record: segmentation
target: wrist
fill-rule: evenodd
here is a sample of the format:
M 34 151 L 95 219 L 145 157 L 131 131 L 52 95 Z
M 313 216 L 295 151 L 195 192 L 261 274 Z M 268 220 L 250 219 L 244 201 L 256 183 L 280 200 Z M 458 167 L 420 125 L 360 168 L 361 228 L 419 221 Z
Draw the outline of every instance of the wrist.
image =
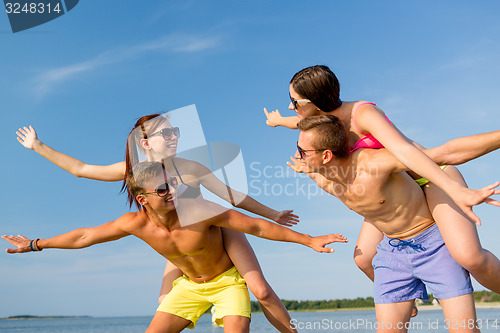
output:
M 38 152 L 43 144 L 42 142 L 37 139 L 33 142 L 31 149 L 35 151 L 36 152 Z
M 304 245 L 312 248 L 313 243 L 312 241 L 313 237 L 307 234 L 303 234 L 304 238 L 304 243 L 303 243 Z
M 31 240 L 30 244 L 29 246 L 32 252 L 37 252 L 42 251 L 42 248 L 39 247 L 38 242 L 40 239 L 36 238 L 38 239 Z

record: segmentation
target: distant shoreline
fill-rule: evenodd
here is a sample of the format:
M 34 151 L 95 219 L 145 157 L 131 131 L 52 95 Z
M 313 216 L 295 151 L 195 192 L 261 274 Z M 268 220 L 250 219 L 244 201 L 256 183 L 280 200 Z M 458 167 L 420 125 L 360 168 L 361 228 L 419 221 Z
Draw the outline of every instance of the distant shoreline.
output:
M 61 319 L 80 318 L 92 318 L 92 316 L 40 316 L 24 315 L 20 315 L 18 316 L 12 316 L 4 318 L 0 318 L 0 320 L 20 320 L 39 319 Z
M 321 312 L 344 311 L 356 311 L 371 310 L 375 310 L 375 307 L 363 307 L 361 308 L 344 308 L 326 309 L 294 310 L 289 310 L 290 313 L 297 312 Z M 500 302 L 476 302 L 475 306 L 477 310 L 478 309 L 495 309 L 500 308 Z M 435 310 L 442 309 L 441 305 L 420 305 L 416 307 L 420 310 Z
M 25 316 L 13 316 L 5 318 L 0 318 L 0 320 L 18 320 L 41 319 L 59 319 L 82 318 L 98 318 L 100 317 L 86 316 L 33 316 L 27 315 Z M 290 313 L 299 312 L 324 312 L 347 311 L 354 311 L 375 310 L 375 307 L 363 307 L 361 308 L 346 308 L 324 309 L 314 309 L 306 310 L 308 309 L 298 310 L 289 310 Z M 476 302 L 476 309 L 500 309 L 500 302 L 481 302 L 483 303 Z M 419 311 L 436 310 L 442 309 L 441 305 L 419 305 L 417 307 Z M 262 313 L 262 311 L 257 311 L 253 313 Z

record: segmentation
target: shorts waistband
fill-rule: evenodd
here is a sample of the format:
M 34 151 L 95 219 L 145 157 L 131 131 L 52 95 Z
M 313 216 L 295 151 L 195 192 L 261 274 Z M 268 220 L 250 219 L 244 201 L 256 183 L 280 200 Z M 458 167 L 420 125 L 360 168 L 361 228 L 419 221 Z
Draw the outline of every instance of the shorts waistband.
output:
M 211 283 L 219 281 L 222 277 L 233 274 L 238 273 L 236 266 L 233 265 L 233 266 L 228 269 L 225 271 L 217 275 L 213 278 L 207 281 L 201 282 L 197 282 L 193 281 L 187 277 L 189 281 L 193 283 L 202 285 L 203 284 Z
M 426 239 L 433 236 L 437 233 L 439 233 L 439 229 L 438 231 L 437 226 L 434 222 L 432 225 L 423 231 L 419 234 L 413 237 L 408 239 L 402 240 L 398 238 L 390 238 L 384 235 L 384 240 L 391 246 L 395 248 L 402 249 L 409 247 L 417 251 L 424 251 L 427 249 L 420 243 L 425 243 Z

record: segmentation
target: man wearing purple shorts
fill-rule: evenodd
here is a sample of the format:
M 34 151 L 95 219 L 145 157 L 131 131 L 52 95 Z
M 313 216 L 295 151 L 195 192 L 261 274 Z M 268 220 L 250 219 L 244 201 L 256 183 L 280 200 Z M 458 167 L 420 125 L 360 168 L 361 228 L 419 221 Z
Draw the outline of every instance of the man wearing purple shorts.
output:
M 380 230 L 385 236 L 378 246 L 376 255 L 373 260 L 376 312 L 379 327 L 377 332 L 406 332 L 415 299 L 427 297 L 426 286 L 440 300 L 446 319 L 457 324 L 463 332 L 479 332 L 475 324 L 476 316 L 469 273 L 454 261 L 447 249 L 429 210 L 422 190 L 406 172 L 407 168 L 385 149 L 361 149 L 350 152 L 346 130 L 339 119 L 330 115 L 306 117 L 297 125 L 301 132 L 295 157 L 289 165 L 297 172 L 306 172 L 321 188 L 340 199 L 347 207 L 363 216 L 370 225 Z M 442 146 L 423 151 L 438 164 L 458 165 L 500 147 L 500 131 L 488 133 L 454 140 Z M 499 183 L 481 189 L 481 193 L 490 193 Z M 485 202 L 496 205 L 500 203 L 488 197 Z M 463 151 L 463 147 L 468 147 L 467 151 Z M 497 189 L 494 194 L 500 193 Z

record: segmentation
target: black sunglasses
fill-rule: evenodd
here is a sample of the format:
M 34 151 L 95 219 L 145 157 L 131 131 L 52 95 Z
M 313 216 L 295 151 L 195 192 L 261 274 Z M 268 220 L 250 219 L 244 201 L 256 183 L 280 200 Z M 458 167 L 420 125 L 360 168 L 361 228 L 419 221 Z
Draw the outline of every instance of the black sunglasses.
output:
M 180 138 L 180 129 L 177 127 L 173 127 L 171 128 L 165 128 L 159 131 L 153 133 L 148 136 L 149 137 L 151 137 L 158 134 L 161 134 L 164 140 L 170 140 L 174 134 L 177 138 Z
M 165 184 L 161 184 L 152 192 L 144 192 L 140 193 L 141 195 L 144 194 L 151 194 L 155 193 L 160 197 L 165 197 L 170 191 L 169 184 L 167 183 L 163 183 Z
M 301 159 L 305 159 L 306 155 L 305 153 L 308 151 L 316 151 L 316 152 L 328 150 L 329 149 L 311 149 L 305 150 L 300 147 L 299 146 L 297 141 L 297 149 L 299 152 L 300 157 Z M 333 155 L 336 155 L 334 154 L 336 153 L 332 152 Z

